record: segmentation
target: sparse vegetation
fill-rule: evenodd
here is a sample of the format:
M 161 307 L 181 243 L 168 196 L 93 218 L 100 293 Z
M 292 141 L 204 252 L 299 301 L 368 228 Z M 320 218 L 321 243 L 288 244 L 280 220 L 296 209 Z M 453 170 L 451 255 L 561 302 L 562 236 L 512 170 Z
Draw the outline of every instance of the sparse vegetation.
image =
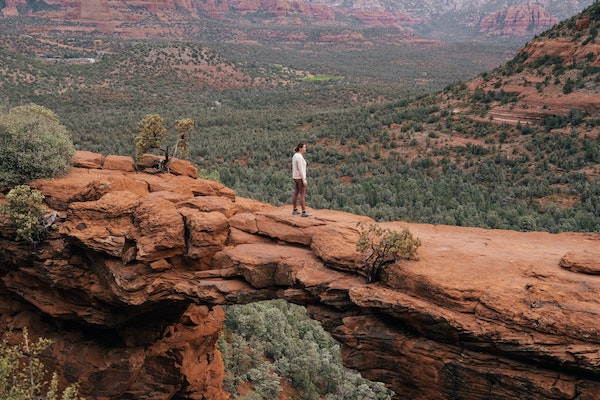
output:
M 68 385 L 61 393 L 57 374 L 53 373 L 50 380 L 46 380 L 47 371 L 42 361 L 42 354 L 51 343 L 48 339 L 40 338 L 36 341 L 31 341 L 27 328 L 22 331 L 22 340 L 14 345 L 9 345 L 6 341 L 0 342 L 0 398 L 6 400 L 85 400 L 78 394 L 78 384 Z
M 306 308 L 278 300 L 225 308 L 226 316 L 225 328 L 219 342 L 219 348 L 224 357 L 226 374 L 224 386 L 234 399 L 274 400 L 278 398 L 284 387 L 293 387 L 296 393 L 293 398 L 305 400 L 389 400 L 393 393 L 381 383 L 374 383 L 362 378 L 357 372 L 342 367 L 340 345 L 315 321 L 306 317 Z M 285 390 L 289 397 L 290 390 Z M 249 383 L 252 389 L 248 390 Z
M 16 240 L 25 240 L 33 244 L 38 243 L 43 232 L 42 218 L 45 210 L 43 204 L 44 197 L 42 193 L 33 189 L 26 185 L 20 185 L 10 190 L 6 197 L 6 203 L 0 206 L 0 213 L 6 214 L 16 226 Z

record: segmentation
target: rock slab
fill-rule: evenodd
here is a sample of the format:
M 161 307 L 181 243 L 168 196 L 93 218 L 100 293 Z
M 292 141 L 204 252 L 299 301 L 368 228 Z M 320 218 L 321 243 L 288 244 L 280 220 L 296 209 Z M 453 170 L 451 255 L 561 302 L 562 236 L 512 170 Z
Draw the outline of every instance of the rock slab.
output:
M 304 306 L 341 343 L 344 363 L 371 380 L 382 381 L 396 393 L 396 399 L 600 399 L 600 275 L 600 235 L 594 234 L 519 232 L 396 222 L 381 224 L 384 228 L 400 230 L 406 227 L 422 241 L 418 260 L 402 260 L 384 269 L 381 282 L 366 284 L 362 256 L 356 252 L 357 222 L 375 223 L 367 217 L 329 210 L 315 210 L 312 218 L 293 217 L 290 207 L 275 207 L 240 197 L 220 183 L 190 177 L 184 164 L 180 174 L 147 174 L 132 169 L 130 159 L 78 152 L 74 169 L 66 177 L 32 182 L 31 186 L 43 192 L 48 210 L 59 214 L 39 246 L 15 241 L 14 227 L 6 217 L 0 217 L 0 335 L 9 342 L 17 341 L 23 329 L 54 340 L 47 357 L 60 373 L 62 384 L 78 381 L 87 399 L 225 399 L 230 396 L 222 390 L 223 364 L 216 343 L 224 322 L 221 305 L 280 298 Z

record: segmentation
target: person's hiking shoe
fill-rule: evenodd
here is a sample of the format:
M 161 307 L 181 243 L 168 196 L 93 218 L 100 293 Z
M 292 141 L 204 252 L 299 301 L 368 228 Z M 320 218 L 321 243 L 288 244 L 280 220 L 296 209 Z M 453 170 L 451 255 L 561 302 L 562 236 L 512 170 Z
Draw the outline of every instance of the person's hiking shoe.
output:
M 294 215 L 298 215 L 299 213 L 298 209 L 294 209 L 292 213 Z
M 308 217 L 312 216 L 312 214 L 306 211 L 302 211 L 302 212 L 301 216 L 304 217 Z

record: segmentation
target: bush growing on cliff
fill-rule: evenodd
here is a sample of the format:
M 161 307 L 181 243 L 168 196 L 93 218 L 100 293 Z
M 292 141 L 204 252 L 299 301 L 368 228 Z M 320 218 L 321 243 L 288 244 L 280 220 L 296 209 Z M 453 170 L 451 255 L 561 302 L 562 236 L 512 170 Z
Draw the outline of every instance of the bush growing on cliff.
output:
M 169 148 L 168 144 L 165 148 L 161 147 L 167 139 L 168 132 L 164 124 L 163 118 L 157 114 L 148 114 L 137 125 L 138 134 L 135 139 L 136 147 L 136 158 L 138 162 L 142 160 L 143 155 L 148 151 L 156 149 L 161 150 L 164 154 L 164 159 L 158 169 L 162 171 L 166 166 L 170 158 L 176 157 L 179 153 L 182 158 L 186 159 L 189 153 L 187 138 L 188 134 L 193 130 L 195 124 L 194 120 L 187 118 L 181 119 L 176 121 L 175 126 L 177 133 L 177 137 L 172 154 L 169 154 Z
M 418 247 L 422 244 L 419 238 L 415 238 L 407 227 L 400 232 L 390 229 L 384 229 L 380 226 L 376 224 L 367 224 L 360 221 L 357 225 L 360 229 L 360 236 L 356 246 L 357 251 L 361 253 L 365 256 L 365 263 L 367 279 L 368 283 L 380 280 L 383 267 L 388 264 L 395 262 L 400 258 L 411 259 L 416 259 Z
M 49 382 L 46 378 L 47 372 L 41 358 L 41 354 L 51 343 L 48 339 L 40 338 L 35 342 L 30 340 L 27 329 L 24 329 L 22 342 L 9 346 L 6 341 L 0 342 L 0 399 L 7 400 L 85 400 L 78 394 L 78 386 L 75 384 L 67 386 L 61 394 L 58 385 L 58 376 L 54 372 Z
M 38 178 L 51 178 L 69 172 L 72 165 L 74 149 L 69 132 L 60 122 L 56 114 L 47 108 L 35 104 L 13 107 L 9 112 L 0 113 L 0 187 L 9 187 L 25 183 Z
M 44 208 L 42 204 L 44 197 L 42 193 L 33 189 L 26 185 L 21 185 L 12 189 L 6 196 L 6 203 L 0 206 L 0 212 L 7 215 L 16 226 L 17 230 L 16 240 L 25 240 L 35 244 L 40 240 L 40 236 L 42 232 L 42 219 L 44 212 Z

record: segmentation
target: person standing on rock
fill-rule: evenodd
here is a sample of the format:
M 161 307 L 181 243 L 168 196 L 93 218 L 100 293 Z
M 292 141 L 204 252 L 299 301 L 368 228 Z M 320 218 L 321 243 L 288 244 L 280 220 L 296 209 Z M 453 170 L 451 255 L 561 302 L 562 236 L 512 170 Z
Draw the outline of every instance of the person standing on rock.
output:
M 306 167 L 307 163 L 303 155 L 307 149 L 305 143 L 299 142 L 296 147 L 292 159 L 292 173 L 294 188 L 292 200 L 293 210 L 293 215 L 299 214 L 297 206 L 298 200 L 300 201 L 300 205 L 302 210 L 301 215 L 303 217 L 308 217 L 312 215 L 306 209 L 306 196 L 307 184 Z

